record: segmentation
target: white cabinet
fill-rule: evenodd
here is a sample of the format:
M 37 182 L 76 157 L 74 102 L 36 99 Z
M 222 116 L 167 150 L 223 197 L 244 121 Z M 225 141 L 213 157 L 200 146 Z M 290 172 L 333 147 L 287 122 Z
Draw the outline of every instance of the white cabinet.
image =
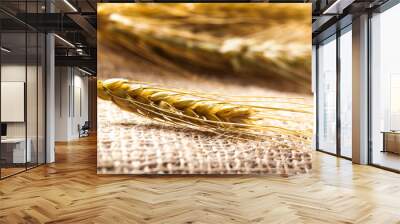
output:
M 32 158 L 31 147 L 32 149 L 32 143 L 31 139 L 28 138 L 26 142 L 25 143 L 25 138 L 8 138 L 6 139 L 2 139 L 1 141 L 2 147 L 7 147 L 8 150 L 12 151 L 12 163 L 20 163 L 31 162 Z M 25 149 L 25 144 L 27 143 L 26 152 Z

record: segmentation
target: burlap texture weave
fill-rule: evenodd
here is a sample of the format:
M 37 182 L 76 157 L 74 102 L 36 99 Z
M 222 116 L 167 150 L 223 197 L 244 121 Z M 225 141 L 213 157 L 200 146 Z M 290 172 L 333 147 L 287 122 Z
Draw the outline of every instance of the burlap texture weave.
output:
M 290 175 L 308 172 L 311 168 L 311 158 L 310 145 L 299 141 L 276 137 L 273 142 L 267 139 L 263 141 L 249 141 L 239 140 L 179 127 L 175 127 L 146 119 L 120 109 L 112 103 L 98 99 L 98 149 L 97 162 L 99 174 L 273 174 Z M 251 85 L 250 82 L 242 77 L 231 77 L 224 75 L 220 77 L 194 73 L 179 73 L 164 70 L 137 57 L 99 44 L 99 71 L 98 78 L 103 79 L 115 77 L 158 83 L 175 88 L 216 92 L 227 94 L 244 95 L 287 96 L 304 97 L 306 102 L 313 102 L 309 95 L 301 95 L 273 90 L 269 86 Z M 285 90 L 284 84 L 279 86 Z

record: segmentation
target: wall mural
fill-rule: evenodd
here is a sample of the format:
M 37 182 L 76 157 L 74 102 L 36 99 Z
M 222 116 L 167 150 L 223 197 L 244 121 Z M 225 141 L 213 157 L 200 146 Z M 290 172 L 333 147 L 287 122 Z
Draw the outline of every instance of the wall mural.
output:
M 313 99 L 311 93 L 311 4 L 267 3 L 178 3 L 171 4 L 137 3 L 100 3 L 98 7 L 98 97 L 98 174 L 276 174 L 285 176 L 306 173 L 311 170 L 311 141 L 313 125 Z

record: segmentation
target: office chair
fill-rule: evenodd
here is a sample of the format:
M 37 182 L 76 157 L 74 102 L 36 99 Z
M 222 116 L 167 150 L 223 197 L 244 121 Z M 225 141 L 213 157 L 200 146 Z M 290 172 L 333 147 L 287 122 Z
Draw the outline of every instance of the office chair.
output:
M 89 126 L 89 121 L 84 121 L 86 122 L 82 125 L 83 126 L 79 128 L 79 127 L 78 125 L 79 131 L 79 138 L 82 137 L 87 137 L 89 134 L 90 124 Z

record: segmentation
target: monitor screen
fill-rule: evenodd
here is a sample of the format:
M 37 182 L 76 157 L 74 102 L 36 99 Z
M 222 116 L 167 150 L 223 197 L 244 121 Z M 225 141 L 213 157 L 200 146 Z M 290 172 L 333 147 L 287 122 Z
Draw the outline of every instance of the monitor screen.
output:
M 7 136 L 7 124 L 3 123 L 1 123 L 1 136 Z

